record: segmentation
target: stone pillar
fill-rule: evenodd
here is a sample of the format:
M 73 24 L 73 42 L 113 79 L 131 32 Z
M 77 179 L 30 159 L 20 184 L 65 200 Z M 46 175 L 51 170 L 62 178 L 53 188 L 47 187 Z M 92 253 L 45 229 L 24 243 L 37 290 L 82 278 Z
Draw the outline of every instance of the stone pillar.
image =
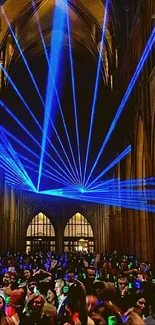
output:
M 4 235 L 4 227 L 3 229 L 4 221 L 4 197 L 5 181 L 5 176 L 4 169 L 0 167 L 0 246 L 2 251 L 4 251 L 3 239 Z
M 109 206 L 104 206 L 104 229 L 105 245 L 105 253 L 108 252 L 109 252 Z
M 148 244 L 149 240 L 148 229 L 148 215 L 147 211 L 139 211 L 139 218 L 140 226 L 139 224 L 140 232 L 140 255 L 142 260 L 144 261 L 148 260 Z
M 3 228 L 4 232 L 3 241 L 4 250 L 5 254 L 9 249 L 10 245 L 10 214 L 10 189 L 5 183 L 5 187 L 4 202 L 4 223 Z
M 15 189 L 11 188 L 10 206 L 10 248 L 13 249 L 15 248 L 15 206 L 16 208 L 15 199 L 15 195 L 14 190 Z
M 60 225 L 59 229 L 55 229 L 55 233 L 56 247 L 56 251 L 61 252 L 59 253 L 63 253 L 64 249 L 63 244 L 64 239 L 64 235 L 62 227 Z
M 22 206 L 20 194 L 18 194 L 17 199 L 15 214 L 16 218 L 15 223 L 15 247 L 16 251 L 25 250 L 25 244 L 23 248 L 23 238 L 25 238 L 25 236 L 23 232 L 24 229 L 25 231 L 25 227 L 22 227 L 23 223 L 21 212 Z
M 105 253 L 107 249 L 108 244 L 107 243 L 109 240 L 109 225 L 107 225 L 107 218 L 109 218 L 107 213 L 107 217 L 106 215 L 107 211 L 107 207 L 103 205 L 99 204 L 94 206 L 94 222 L 95 220 L 94 227 L 94 231 L 95 249 L 98 253 L 99 252 Z M 106 223 L 105 221 L 106 219 Z
M 124 247 L 122 247 L 122 229 L 121 214 L 120 212 L 116 210 L 114 217 L 114 223 L 115 239 L 115 245 L 114 249 L 118 250 L 120 253 L 124 252 Z
M 129 37 L 130 33 L 131 23 L 130 19 L 131 19 L 130 15 L 131 15 L 130 9 L 130 5 L 126 2 L 125 6 L 124 6 L 126 18 L 126 41 L 128 42 Z
M 123 230 L 123 226 L 122 217 L 123 217 L 122 212 L 120 207 L 116 207 L 112 206 L 114 207 L 110 207 L 109 222 L 109 245 L 110 251 L 114 251 L 116 249 L 118 252 L 123 253 L 124 253 L 125 249 L 123 242 L 123 233 L 122 235 Z
M 99 226 L 100 224 L 99 229 L 99 252 L 105 253 L 105 219 L 104 221 L 105 215 L 105 207 L 103 205 L 99 205 L 98 208 L 98 216 Z
M 123 243 L 125 247 L 125 253 L 130 254 L 134 254 L 135 250 L 135 246 L 134 229 L 133 214 L 133 210 L 131 209 L 125 209 L 124 208 L 123 213 L 124 211 L 123 216 L 124 230 Z
M 130 210 L 126 210 L 127 218 L 127 229 L 126 248 L 127 252 L 132 254 L 134 253 L 136 257 L 144 261 L 149 259 L 149 253 L 148 255 L 149 249 L 149 242 L 150 240 L 148 222 L 148 214 L 146 211 Z
M 0 33 L 1 31 L 1 27 L 2 29 L 1 23 L 2 19 L 1 6 L 0 7 Z
M 19 214 L 19 227 L 18 229 L 20 237 L 20 245 L 18 250 L 25 251 L 26 243 L 26 238 L 27 222 L 27 212 L 26 207 L 24 203 L 24 201 L 23 194 L 20 194 L 19 201 L 19 207 L 20 205 Z
M 148 254 L 149 254 L 148 258 L 150 262 L 154 265 L 155 263 L 155 242 L 154 238 L 155 230 L 154 213 L 153 215 L 150 211 L 150 213 L 148 213 Z
M 1 92 L 3 87 L 3 83 L 4 77 L 2 69 L 0 69 L 0 92 Z M 5 51 L 1 50 L 0 55 L 0 63 L 3 67 L 4 63 L 4 52 Z
M 135 254 L 137 258 L 140 258 L 140 236 L 139 221 L 139 212 L 138 210 L 134 210 L 133 214 L 133 218 L 134 234 L 134 248 Z
M 114 217 L 113 208 L 114 207 L 110 206 L 109 211 L 109 250 L 110 252 L 114 250 L 116 248 L 115 245 L 115 234 L 114 221 Z
M 59 216 L 56 213 L 55 218 L 56 218 L 56 222 L 52 222 L 55 230 L 55 247 L 56 251 L 61 252 L 59 253 L 63 253 L 64 249 L 64 227 L 66 223 L 66 218 L 67 220 L 66 213 L 63 211 L 62 210 Z
M 1 214 L 2 214 L 4 203 L 4 190 L 5 178 L 4 169 L 0 167 L 0 210 Z

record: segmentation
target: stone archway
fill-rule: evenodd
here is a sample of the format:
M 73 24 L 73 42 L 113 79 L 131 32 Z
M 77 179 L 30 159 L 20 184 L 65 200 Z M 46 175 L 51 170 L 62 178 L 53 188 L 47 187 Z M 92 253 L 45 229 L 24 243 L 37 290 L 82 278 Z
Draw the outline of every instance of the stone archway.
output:
M 30 251 L 35 252 L 46 251 L 50 250 L 51 251 L 55 251 L 55 230 L 49 218 L 41 212 L 39 212 L 31 221 L 28 226 L 26 234 L 26 252 Z
M 93 230 L 91 226 L 86 217 L 85 217 L 81 214 L 78 212 L 70 218 L 65 227 L 64 234 L 64 251 L 81 251 L 94 252 L 94 237 Z

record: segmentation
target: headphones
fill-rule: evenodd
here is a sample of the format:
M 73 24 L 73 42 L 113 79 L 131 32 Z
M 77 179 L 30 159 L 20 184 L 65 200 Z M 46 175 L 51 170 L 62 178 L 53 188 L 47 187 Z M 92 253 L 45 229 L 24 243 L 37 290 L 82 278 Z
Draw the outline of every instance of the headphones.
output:
M 69 289 L 69 286 L 65 285 L 63 288 L 63 290 L 62 290 L 64 294 L 68 293 Z

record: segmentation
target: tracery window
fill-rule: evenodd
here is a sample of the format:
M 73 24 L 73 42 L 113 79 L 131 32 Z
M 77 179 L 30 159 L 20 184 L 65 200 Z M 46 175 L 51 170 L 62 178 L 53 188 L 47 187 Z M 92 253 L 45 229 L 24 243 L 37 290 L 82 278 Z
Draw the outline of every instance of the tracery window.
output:
M 70 219 L 67 224 L 64 231 L 64 251 L 88 251 L 93 252 L 94 250 L 94 240 L 93 231 L 91 226 L 87 219 L 81 214 L 78 212 L 71 218 Z
M 49 218 L 48 218 L 41 212 L 35 216 L 30 223 L 27 229 L 26 238 L 26 251 L 36 251 L 49 250 L 54 251 L 55 249 L 55 231 L 53 226 Z

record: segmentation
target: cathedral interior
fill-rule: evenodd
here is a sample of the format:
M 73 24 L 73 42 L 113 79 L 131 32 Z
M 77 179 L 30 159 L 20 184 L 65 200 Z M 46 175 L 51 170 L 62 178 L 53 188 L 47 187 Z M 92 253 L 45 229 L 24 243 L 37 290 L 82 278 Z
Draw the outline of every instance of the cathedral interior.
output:
M 155 0 L 2 0 L 0 10 L 0 252 L 5 253 L 11 249 L 18 251 L 37 251 L 49 249 L 58 252 L 83 250 L 93 252 L 107 252 L 116 250 L 123 254 L 134 254 L 138 258 L 155 263 L 155 197 L 154 193 L 155 183 L 155 6 Z

